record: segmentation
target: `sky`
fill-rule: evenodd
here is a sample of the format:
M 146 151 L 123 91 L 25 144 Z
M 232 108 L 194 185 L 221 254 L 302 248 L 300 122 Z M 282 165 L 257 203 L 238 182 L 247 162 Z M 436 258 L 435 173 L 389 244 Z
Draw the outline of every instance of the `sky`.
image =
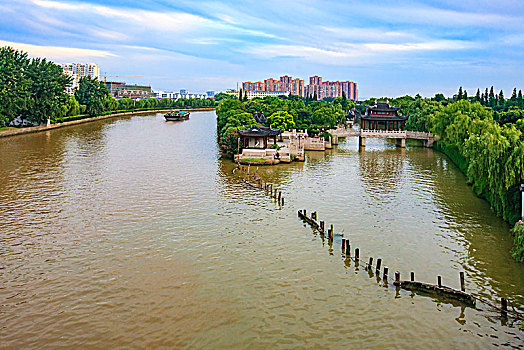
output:
M 58 63 L 77 62 L 94 62 L 108 75 L 132 75 L 136 77 L 113 77 L 108 79 L 151 85 L 154 90 L 176 91 L 187 88 L 190 92 L 220 91 L 235 87 L 243 81 L 256 81 L 288 74 L 305 80 L 314 75 L 323 76 L 324 80 L 349 80 L 357 83 L 361 99 L 373 96 L 432 95 L 441 92 L 450 97 L 462 85 L 470 94 L 491 85 L 509 95 L 514 87 L 524 90 L 524 1 L 451 0 L 433 1 L 343 1 L 290 0 L 198 1 L 137 0 L 123 1 L 92 0 L 78 1 L 50 0 L 0 0 L 0 46 L 8 45 L 26 51 L 32 56 L 46 57 Z

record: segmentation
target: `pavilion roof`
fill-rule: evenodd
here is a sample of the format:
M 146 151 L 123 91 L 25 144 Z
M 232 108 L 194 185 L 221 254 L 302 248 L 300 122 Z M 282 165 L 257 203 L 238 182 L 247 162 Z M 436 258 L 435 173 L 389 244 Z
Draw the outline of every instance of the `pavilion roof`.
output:
M 251 126 L 243 130 L 238 130 L 238 133 L 243 136 L 259 137 L 268 136 L 275 136 L 280 134 L 281 133 L 281 129 L 262 128 L 263 127 L 257 126 Z

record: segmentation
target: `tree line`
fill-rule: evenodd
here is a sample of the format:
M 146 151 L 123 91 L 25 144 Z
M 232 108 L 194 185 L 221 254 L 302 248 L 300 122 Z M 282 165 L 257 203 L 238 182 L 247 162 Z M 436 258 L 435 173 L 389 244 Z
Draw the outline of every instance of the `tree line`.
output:
M 15 119 L 25 120 L 33 124 L 38 125 L 49 122 L 54 123 L 118 112 L 160 108 L 186 108 L 215 107 L 215 101 L 211 99 L 179 99 L 175 101 L 167 98 L 161 99 L 150 98 L 138 100 L 127 98 L 116 99 L 111 96 L 105 84 L 97 79 L 89 77 L 82 77 L 73 95 L 66 94 L 66 88 L 72 84 L 72 78 L 64 73 L 61 66 L 42 58 L 29 58 L 27 53 L 8 47 L 1 47 L 0 52 L 0 128 L 11 125 Z

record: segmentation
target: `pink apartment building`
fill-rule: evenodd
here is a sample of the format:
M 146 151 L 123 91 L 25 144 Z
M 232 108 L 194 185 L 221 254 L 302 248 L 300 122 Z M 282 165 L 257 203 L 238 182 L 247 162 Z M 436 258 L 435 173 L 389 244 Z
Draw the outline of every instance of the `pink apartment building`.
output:
M 358 100 L 358 91 L 356 83 L 349 81 L 323 81 L 323 78 L 319 76 L 313 76 L 309 78 L 309 84 L 305 86 L 303 80 L 297 78 L 293 79 L 291 76 L 285 75 L 276 80 L 272 78 L 267 79 L 262 82 L 261 81 L 255 82 L 242 82 L 242 90 L 250 92 L 259 91 L 284 92 L 288 91 L 290 94 L 304 97 L 317 95 L 318 100 L 327 97 L 337 97 L 342 96 L 343 91 L 348 98 L 354 100 Z

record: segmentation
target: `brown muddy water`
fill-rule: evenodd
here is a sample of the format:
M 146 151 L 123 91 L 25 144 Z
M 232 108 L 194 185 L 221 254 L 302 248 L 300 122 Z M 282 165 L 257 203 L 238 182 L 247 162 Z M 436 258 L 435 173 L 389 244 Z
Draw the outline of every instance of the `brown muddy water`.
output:
M 466 290 L 493 301 L 502 296 L 509 297 L 520 310 L 524 304 L 524 265 L 515 263 L 508 254 L 512 244 L 508 225 L 494 215 L 486 202 L 475 197 L 459 171 L 443 154 L 419 147 L 397 148 L 380 140 L 368 140 L 366 151 L 359 151 L 357 139 L 349 139 L 330 152 L 308 152 L 306 162 L 258 169 L 263 179 L 281 190 L 287 203 L 281 208 L 261 191 L 243 185 L 231 162 L 219 159 L 214 112 L 192 112 L 189 122 L 165 123 L 162 114 L 101 121 L 41 133 L 0 139 L 0 347 L 5 348 L 252 348 L 414 348 L 452 348 L 523 347 L 522 321 L 501 318 L 498 312 L 482 305 L 474 308 L 385 286 L 362 268 L 343 261 L 338 236 L 332 248 L 296 217 L 297 209 L 317 210 L 320 219 L 330 224 L 366 257 L 383 258 L 383 264 L 407 277 L 414 270 L 417 280 L 434 283 L 440 273 L 446 286 L 459 288 L 459 271 L 466 271 Z

